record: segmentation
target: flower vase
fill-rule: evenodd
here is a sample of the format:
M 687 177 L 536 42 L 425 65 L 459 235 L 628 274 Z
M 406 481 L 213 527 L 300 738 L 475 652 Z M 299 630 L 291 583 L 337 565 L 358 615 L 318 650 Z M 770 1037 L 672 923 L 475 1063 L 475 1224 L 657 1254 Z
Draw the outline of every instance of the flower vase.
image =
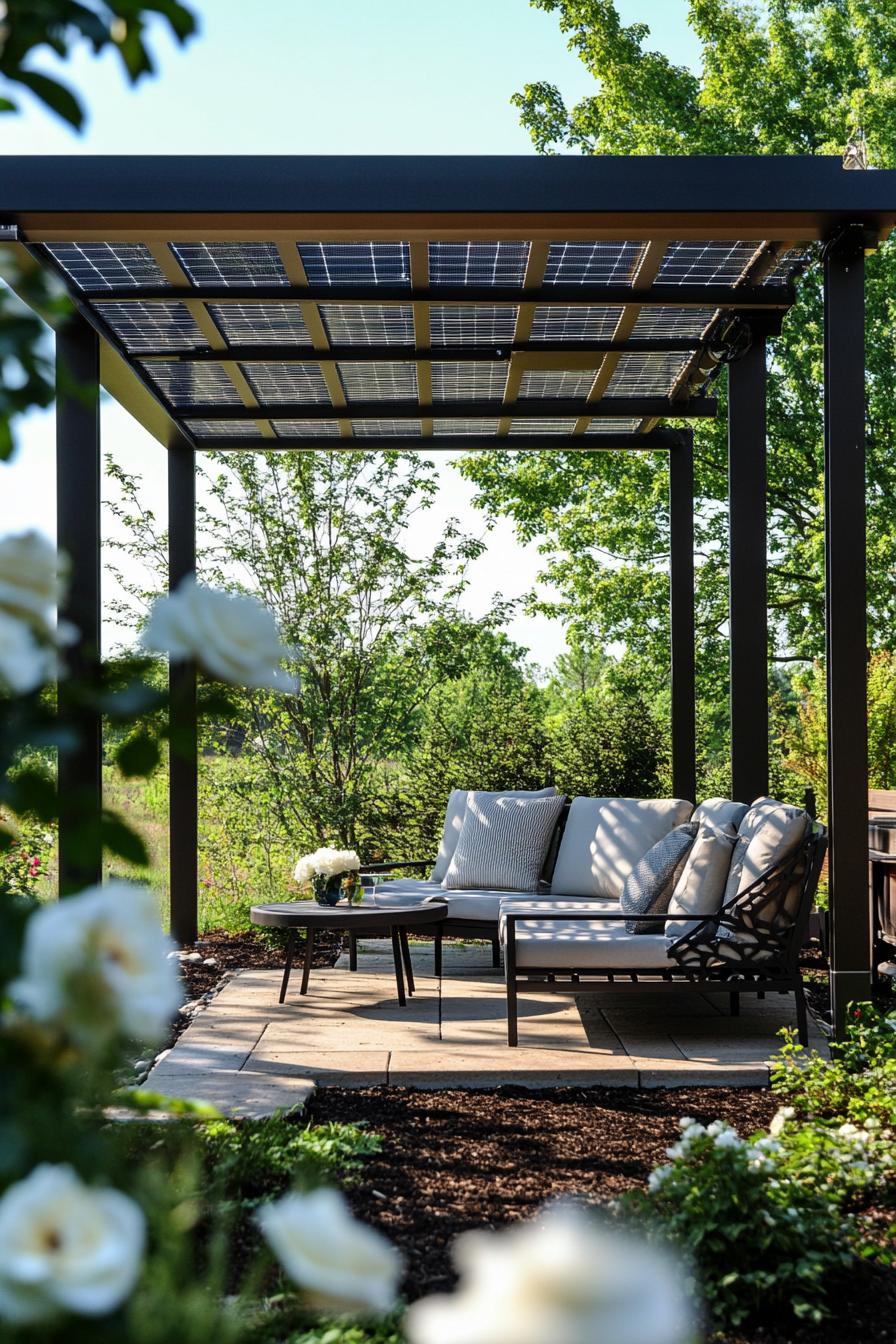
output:
M 343 873 L 332 875 L 318 873 L 312 877 L 312 888 L 315 901 L 322 906 L 335 906 L 342 897 L 342 884 L 345 877 Z

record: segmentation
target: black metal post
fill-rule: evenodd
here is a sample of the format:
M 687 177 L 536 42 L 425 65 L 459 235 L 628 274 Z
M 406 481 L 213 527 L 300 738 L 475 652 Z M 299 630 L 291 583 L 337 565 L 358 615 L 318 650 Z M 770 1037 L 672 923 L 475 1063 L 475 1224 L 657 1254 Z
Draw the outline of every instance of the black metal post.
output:
M 871 936 L 868 867 L 867 686 L 864 341 L 864 261 L 862 228 L 849 228 L 827 246 L 824 263 L 825 491 L 827 692 L 830 953 L 833 1023 L 836 1034 L 843 1034 L 849 1002 L 867 998 L 870 991 Z
M 169 847 L 170 923 L 172 936 L 180 943 L 194 943 L 198 929 L 198 743 L 196 691 L 197 687 L 196 670 L 192 663 L 173 663 L 169 670 L 169 721 L 171 736 L 169 787 Z M 168 453 L 169 563 L 169 588 L 174 589 L 182 579 L 194 573 L 196 562 L 195 527 L 195 452 L 184 439 L 170 444 Z
M 680 444 L 671 449 L 669 455 L 670 569 L 671 715 L 673 792 L 676 797 L 696 801 L 695 662 L 694 571 L 694 476 L 692 431 L 683 431 Z
M 766 423 L 766 343 L 764 333 L 754 330 L 750 347 L 742 357 L 728 366 L 728 397 L 730 694 L 732 797 L 748 803 L 768 792 L 768 730 L 767 511 Z
M 66 321 L 56 334 L 57 544 L 72 562 L 68 596 L 58 615 L 78 628 L 78 639 L 65 653 L 67 676 L 60 679 L 58 691 L 59 709 L 63 719 L 74 707 L 76 684 L 97 681 L 101 646 L 100 531 L 101 469 L 99 403 L 99 349 L 97 333 L 77 314 Z M 78 741 L 58 751 L 59 894 L 63 896 L 102 880 L 102 724 L 99 712 L 78 711 Z

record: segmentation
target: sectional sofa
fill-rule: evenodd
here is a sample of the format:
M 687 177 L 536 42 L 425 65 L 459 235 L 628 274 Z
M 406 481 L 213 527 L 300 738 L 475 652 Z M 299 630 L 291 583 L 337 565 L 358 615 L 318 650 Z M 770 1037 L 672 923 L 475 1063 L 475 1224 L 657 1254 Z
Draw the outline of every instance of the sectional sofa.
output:
M 430 870 L 430 862 L 373 865 L 362 870 L 364 882 L 375 887 L 375 903 L 402 905 L 435 900 L 447 903 L 447 917 L 435 942 L 435 970 L 440 974 L 442 936 L 490 939 L 496 966 L 503 949 L 508 1001 L 508 1043 L 517 1044 L 517 999 L 527 986 L 559 993 L 586 994 L 605 987 L 674 989 L 684 987 L 728 991 L 732 1011 L 737 1012 L 740 993 L 793 992 L 800 1040 L 807 1040 L 806 1004 L 798 962 L 826 846 L 825 832 L 803 811 L 764 797 L 749 805 L 715 797 L 695 806 L 683 799 L 575 798 L 565 803 L 550 790 L 498 794 L 455 790 L 449 799 L 438 856 L 427 876 L 391 878 L 392 871 Z M 504 883 L 498 833 L 484 868 L 493 874 L 489 885 L 461 885 L 469 839 L 499 826 L 507 810 L 541 825 L 538 875 L 532 852 L 523 856 L 531 876 L 523 890 Z M 519 838 L 508 846 L 505 869 L 519 870 Z M 545 841 L 545 815 L 557 816 Z M 632 910 L 632 892 L 640 903 Z

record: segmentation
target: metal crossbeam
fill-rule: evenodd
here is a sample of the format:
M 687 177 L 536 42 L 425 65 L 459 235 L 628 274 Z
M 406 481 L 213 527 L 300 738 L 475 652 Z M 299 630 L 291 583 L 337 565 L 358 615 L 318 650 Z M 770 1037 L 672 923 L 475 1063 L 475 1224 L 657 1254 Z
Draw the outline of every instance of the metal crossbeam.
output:
M 672 404 L 667 398 L 605 398 L 599 402 L 530 399 L 518 401 L 509 406 L 498 401 L 442 402 L 431 408 L 422 406 L 416 401 L 380 401 L 351 403 L 336 410 L 330 405 L 318 403 L 270 403 L 259 409 L 231 405 L 195 404 L 178 406 L 175 412 L 178 418 L 212 421 L 250 421 L 260 418 L 317 420 L 350 419 L 419 419 L 422 414 L 433 414 L 442 419 L 494 418 L 498 416 L 536 419 L 582 417 L 605 418 L 630 418 L 671 415 L 677 418 L 713 418 L 717 411 L 717 402 L 711 398 L 698 397 L 686 402 Z

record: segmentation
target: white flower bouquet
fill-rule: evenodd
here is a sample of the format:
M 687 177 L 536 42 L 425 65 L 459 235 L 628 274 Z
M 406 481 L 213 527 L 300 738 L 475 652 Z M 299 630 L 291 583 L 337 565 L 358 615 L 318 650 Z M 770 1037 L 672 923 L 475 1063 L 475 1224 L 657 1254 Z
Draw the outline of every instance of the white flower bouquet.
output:
M 342 896 L 344 886 L 349 887 L 349 897 L 353 904 L 360 899 L 361 887 L 357 875 L 361 860 L 355 851 L 323 847 L 299 859 L 294 870 L 295 881 L 301 886 L 311 886 L 316 901 L 323 905 L 335 905 Z M 350 883 L 345 881 L 349 874 L 354 875 Z

